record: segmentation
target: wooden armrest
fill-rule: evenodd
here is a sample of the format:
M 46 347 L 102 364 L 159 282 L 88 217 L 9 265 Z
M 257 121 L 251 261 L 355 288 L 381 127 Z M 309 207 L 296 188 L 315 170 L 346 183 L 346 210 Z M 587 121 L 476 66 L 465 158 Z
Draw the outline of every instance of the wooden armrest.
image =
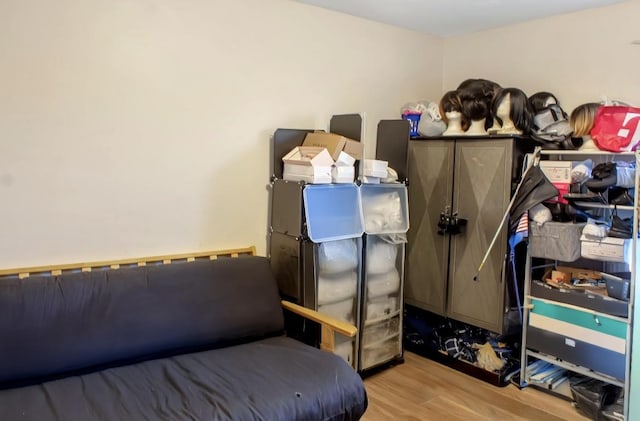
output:
M 335 347 L 335 332 L 349 337 L 355 337 L 357 330 L 356 326 L 346 322 L 304 307 L 291 302 L 285 301 L 281 301 L 283 308 L 317 323 L 321 324 L 321 336 L 320 349 L 331 352 L 333 352 Z
M 283 308 L 293 312 L 315 322 L 319 323 L 324 326 L 325 325 L 331 328 L 336 332 L 349 337 L 354 337 L 357 332 L 357 328 L 353 325 L 349 323 L 301 306 L 292 302 L 281 300 Z

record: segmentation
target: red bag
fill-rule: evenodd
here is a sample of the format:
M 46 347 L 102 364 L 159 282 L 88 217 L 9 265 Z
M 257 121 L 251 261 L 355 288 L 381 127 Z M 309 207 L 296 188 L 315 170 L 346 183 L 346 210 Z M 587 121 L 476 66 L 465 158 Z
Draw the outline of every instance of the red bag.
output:
M 640 141 L 640 108 L 624 106 L 601 106 L 597 111 L 590 134 L 599 149 L 614 152 L 621 152 L 634 151 L 638 148 Z

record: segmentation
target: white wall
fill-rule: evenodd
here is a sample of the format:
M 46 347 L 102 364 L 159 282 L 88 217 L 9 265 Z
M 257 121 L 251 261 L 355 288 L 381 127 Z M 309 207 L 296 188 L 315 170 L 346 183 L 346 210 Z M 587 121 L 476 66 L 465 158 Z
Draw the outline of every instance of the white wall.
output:
M 377 121 L 396 117 L 401 104 L 415 99 L 436 99 L 468 77 L 482 77 L 532 93 L 544 89 L 555 93 L 567 111 L 584 102 L 607 96 L 640 104 L 640 47 L 629 44 L 640 37 L 636 22 L 640 12 L 640 0 L 443 40 L 286 0 L 182 0 L 60 0 L 4 0 L 0 6 L 0 268 L 105 259 L 255 245 L 261 254 L 266 254 L 268 155 L 269 135 L 277 128 L 325 128 L 332 113 L 366 112 L 367 152 L 371 156 Z
M 530 95 L 539 91 L 549 91 L 556 95 L 565 111 L 569 112 L 578 105 L 587 102 L 599 102 L 603 96 L 640 104 L 640 45 L 632 45 L 631 40 L 640 40 L 640 28 L 637 23 L 640 16 L 640 0 L 633 0 L 616 5 L 548 18 L 462 36 L 447 38 L 444 45 L 443 92 L 454 89 L 466 78 L 484 78 L 492 80 L 506 87 L 518 87 Z
M 109 259 L 256 245 L 260 254 L 266 253 L 269 155 L 269 137 L 276 128 L 325 128 L 332 113 L 366 112 L 367 151 L 371 154 L 378 120 L 398 117 L 400 106 L 410 100 L 439 96 L 442 82 L 442 40 L 285 0 L 107 0 L 3 0 L 0 5 L 0 268 Z

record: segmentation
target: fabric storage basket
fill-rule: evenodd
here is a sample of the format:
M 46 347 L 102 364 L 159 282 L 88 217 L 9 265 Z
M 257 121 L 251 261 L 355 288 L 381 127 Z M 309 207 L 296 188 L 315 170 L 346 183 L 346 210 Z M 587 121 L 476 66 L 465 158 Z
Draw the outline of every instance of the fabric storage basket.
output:
M 542 225 L 535 223 L 530 223 L 530 253 L 532 257 L 544 258 L 557 260 L 565 262 L 573 262 L 581 257 L 581 246 L 580 239 L 585 223 L 546 222 Z

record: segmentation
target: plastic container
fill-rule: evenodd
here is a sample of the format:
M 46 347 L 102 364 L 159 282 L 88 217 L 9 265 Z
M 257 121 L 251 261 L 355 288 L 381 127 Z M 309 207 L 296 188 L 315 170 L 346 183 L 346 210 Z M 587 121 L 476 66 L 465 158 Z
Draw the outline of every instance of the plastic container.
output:
M 394 296 L 382 296 L 369 299 L 366 305 L 365 322 L 366 323 L 372 320 L 380 319 L 388 316 L 398 311 L 398 298 Z
M 403 184 L 364 184 L 359 187 L 364 223 L 364 232 L 371 234 L 406 233 L 409 228 L 409 219 L 407 187 Z
M 307 227 L 307 233 L 312 242 L 317 243 L 359 237 L 363 235 L 364 231 L 362 204 L 358 187 L 354 184 L 347 185 L 309 185 L 303 191 L 304 205 Z
M 354 316 L 354 298 L 349 298 L 349 299 L 342 301 L 334 303 L 321 305 L 318 308 L 318 312 L 335 318 L 353 324 L 355 319 Z
M 362 333 L 363 345 L 365 347 L 384 341 L 392 337 L 398 336 L 400 331 L 399 326 L 399 316 L 397 316 L 392 318 L 370 326 L 365 327 Z
M 342 272 L 357 269 L 359 260 L 358 251 L 357 240 L 352 238 L 342 240 L 328 241 L 321 243 L 317 246 L 318 252 L 318 266 L 320 275 L 336 274 Z
M 358 291 L 358 276 L 357 271 L 353 270 L 325 276 L 319 275 L 317 280 L 318 284 L 318 305 L 322 305 L 340 302 L 350 298 L 355 298 Z
M 409 121 L 410 125 L 410 135 L 411 137 L 415 137 L 419 136 L 419 133 L 418 128 L 421 117 L 421 113 L 408 113 L 406 114 L 402 114 L 402 119 Z
M 584 223 L 567 223 L 550 221 L 540 225 L 534 222 L 530 223 L 530 255 L 534 257 L 552 259 L 567 262 L 572 262 L 580 258 L 581 254 L 581 249 L 580 238 L 585 225 Z
M 353 366 L 354 354 L 354 344 L 352 339 L 341 335 L 336 335 L 334 347 L 334 353 L 344 359 L 349 365 Z
M 366 253 L 366 273 L 369 275 L 374 275 L 387 273 L 396 268 L 398 252 L 402 244 L 391 244 L 376 236 L 370 236 L 367 238 Z
M 363 348 L 362 353 L 361 367 L 366 369 L 385 362 L 388 361 L 401 354 L 401 350 L 400 335 L 398 334 L 397 336 L 390 338 L 382 343 Z
M 400 276 L 397 269 L 393 268 L 391 271 L 381 274 L 368 276 L 367 283 L 367 297 L 370 299 L 377 297 L 395 294 L 399 292 L 400 288 Z

